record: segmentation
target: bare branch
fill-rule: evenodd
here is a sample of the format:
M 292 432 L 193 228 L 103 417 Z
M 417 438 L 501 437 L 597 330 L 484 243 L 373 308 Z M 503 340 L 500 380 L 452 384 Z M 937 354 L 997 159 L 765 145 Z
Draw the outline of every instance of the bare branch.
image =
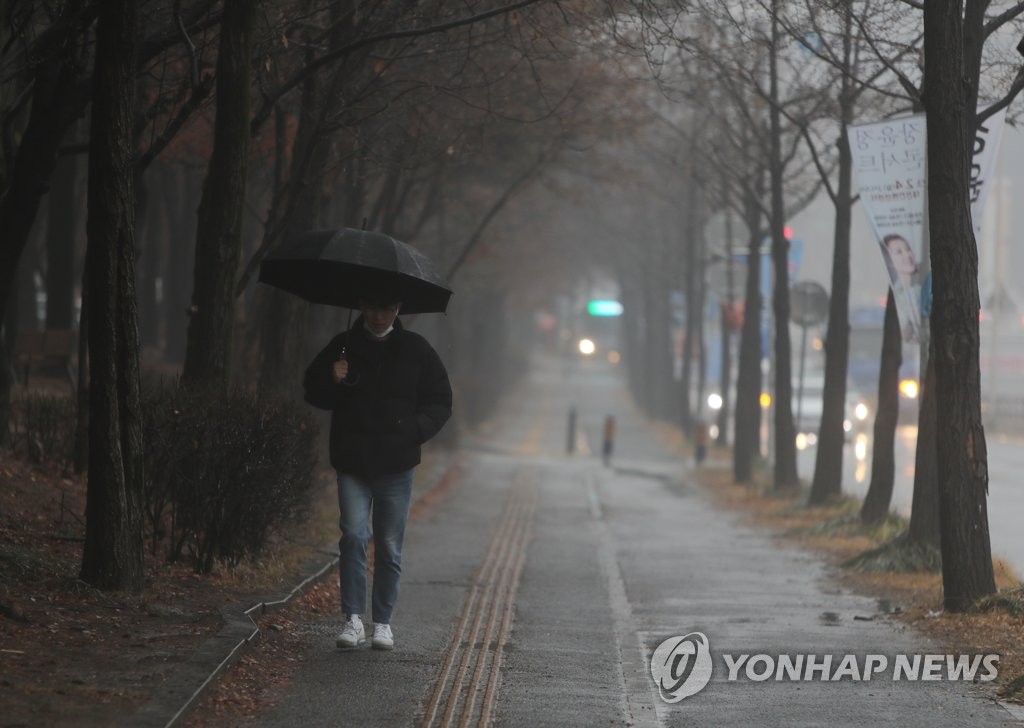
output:
M 547 160 L 547 155 L 542 152 L 527 169 L 508 186 L 483 217 L 454 262 L 448 269 L 446 278 L 450 282 L 459 269 L 479 242 L 482 237 L 484 231 L 492 220 L 518 191 L 522 187 L 540 170 Z
M 309 63 L 273 93 L 266 98 L 262 107 L 253 119 L 252 126 L 253 133 L 266 121 L 273 106 L 284 96 L 299 85 L 309 76 L 325 66 L 343 59 L 357 50 L 386 41 L 418 37 L 446 32 L 458 28 L 474 24 L 490 18 L 509 13 L 546 0 L 520 0 L 489 11 L 443 23 L 401 31 L 395 31 L 364 37 L 340 47 Z

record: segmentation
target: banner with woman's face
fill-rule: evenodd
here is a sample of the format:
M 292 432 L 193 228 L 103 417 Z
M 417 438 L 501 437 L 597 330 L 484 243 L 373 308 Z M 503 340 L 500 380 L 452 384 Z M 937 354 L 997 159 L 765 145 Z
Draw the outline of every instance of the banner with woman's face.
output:
M 919 340 L 921 321 L 921 289 L 924 278 L 923 256 L 927 216 L 926 122 L 923 114 L 868 124 L 852 125 L 848 128 L 848 137 L 860 198 L 876 236 L 894 296 L 904 340 Z M 971 207 L 975 236 L 979 235 L 986 193 L 990 181 L 1006 111 L 1001 111 L 988 119 L 979 129 L 975 140 L 971 171 Z
M 921 323 L 919 303 L 920 283 L 918 279 L 925 227 L 927 177 L 925 119 L 923 114 L 899 119 L 849 127 L 848 138 L 861 201 L 877 238 L 894 295 L 904 340 L 918 340 Z

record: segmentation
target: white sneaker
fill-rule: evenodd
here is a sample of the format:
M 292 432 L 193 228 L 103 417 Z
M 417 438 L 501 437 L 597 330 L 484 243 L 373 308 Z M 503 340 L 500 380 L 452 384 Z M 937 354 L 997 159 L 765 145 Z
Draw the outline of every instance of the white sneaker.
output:
M 372 648 L 382 650 L 391 650 L 394 646 L 394 638 L 389 624 L 374 624 L 372 640 Z
M 347 620 L 342 630 L 336 639 L 336 646 L 340 648 L 352 648 L 365 643 L 365 630 L 360 615 L 350 615 Z

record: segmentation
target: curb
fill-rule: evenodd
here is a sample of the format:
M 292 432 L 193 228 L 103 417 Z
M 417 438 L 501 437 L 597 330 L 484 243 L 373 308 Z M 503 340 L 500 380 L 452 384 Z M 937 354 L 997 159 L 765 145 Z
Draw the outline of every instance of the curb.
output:
M 317 556 L 312 557 L 300 582 L 284 596 L 260 601 L 246 608 L 244 604 L 231 605 L 220 610 L 225 623 L 216 635 L 206 639 L 178 669 L 175 675 L 164 682 L 154 696 L 123 724 L 135 728 L 173 728 L 189 714 L 210 685 L 242 656 L 243 651 L 262 633 L 253 616 L 282 608 L 333 572 L 338 563 L 337 544 L 332 543 L 315 553 L 332 555 L 327 562 L 320 561 Z M 411 518 L 434 503 L 454 482 L 460 470 L 461 461 L 456 450 L 443 458 L 431 480 L 412 504 Z

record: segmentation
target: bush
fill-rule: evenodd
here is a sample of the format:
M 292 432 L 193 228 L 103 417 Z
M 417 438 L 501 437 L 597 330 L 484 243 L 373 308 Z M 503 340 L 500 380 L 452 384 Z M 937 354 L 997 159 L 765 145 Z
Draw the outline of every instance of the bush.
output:
M 171 560 L 186 554 L 193 558 L 197 571 L 208 573 L 217 559 L 235 565 L 244 555 L 258 553 L 272 529 L 301 517 L 307 511 L 314 484 L 318 429 L 315 421 L 293 404 L 261 401 L 253 394 L 234 393 L 226 397 L 210 397 L 206 393 L 177 386 L 159 386 L 146 390 L 143 409 L 146 477 L 144 503 L 154 550 L 166 538 Z
M 77 411 L 77 400 L 71 395 L 52 395 L 29 392 L 14 403 L 10 425 L 11 447 L 17 455 L 37 463 L 48 462 L 57 463 L 66 469 L 73 465 Z

